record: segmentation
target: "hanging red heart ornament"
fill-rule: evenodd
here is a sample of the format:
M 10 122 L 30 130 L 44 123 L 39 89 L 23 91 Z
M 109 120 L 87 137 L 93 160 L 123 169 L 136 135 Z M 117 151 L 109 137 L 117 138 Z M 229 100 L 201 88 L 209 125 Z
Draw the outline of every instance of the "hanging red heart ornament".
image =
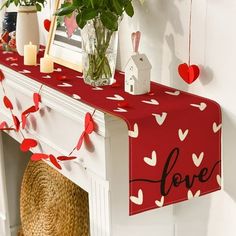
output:
M 34 161 L 40 161 L 40 160 L 49 158 L 50 157 L 46 154 L 39 153 L 35 153 L 31 156 L 31 160 Z
M 49 158 L 52 164 L 57 168 L 61 170 L 62 168 L 55 157 L 56 156 L 50 155 L 49 154 Z
M 17 133 L 19 130 L 20 126 L 20 122 L 18 118 L 14 115 L 12 113 L 12 117 Z
M 41 97 L 39 93 L 34 93 L 33 96 L 33 100 L 35 105 L 35 109 L 38 110 L 39 108 L 39 104 L 41 101 Z
M 179 74 L 184 81 L 189 84 L 193 83 L 199 76 L 200 74 L 200 70 L 198 66 L 196 65 L 189 65 L 186 63 L 184 63 L 179 65 L 178 70 Z
M 13 110 L 13 106 L 10 100 L 7 96 L 4 96 L 3 101 L 6 108 Z
M 72 160 L 76 159 L 78 157 L 72 156 L 60 156 L 56 158 L 58 159 L 57 160 L 61 161 L 65 161 Z
M 5 77 L 5 76 L 0 68 L 0 81 L 3 81 Z
M 44 22 L 44 26 L 45 30 L 49 32 L 51 24 L 51 21 L 49 19 L 45 19 Z
M 91 134 L 95 129 L 95 125 L 92 117 L 90 113 L 86 113 L 85 120 L 85 131 L 87 134 Z
M 23 140 L 20 146 L 21 151 L 26 152 L 30 150 L 30 148 L 33 148 L 37 146 L 38 144 L 38 142 L 36 140 L 32 139 L 27 139 L 27 138 Z

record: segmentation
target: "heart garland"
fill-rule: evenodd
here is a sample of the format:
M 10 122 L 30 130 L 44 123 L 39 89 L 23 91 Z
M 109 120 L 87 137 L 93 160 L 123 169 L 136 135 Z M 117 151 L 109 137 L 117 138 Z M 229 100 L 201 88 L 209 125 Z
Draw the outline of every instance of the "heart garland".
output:
M 84 123 L 84 131 L 82 133 L 76 146 L 77 151 L 78 150 L 80 149 L 82 145 L 86 135 L 90 135 L 94 130 L 95 132 L 95 124 L 92 117 L 90 113 L 86 113 Z
M 186 63 L 180 64 L 178 67 L 178 72 L 180 76 L 186 83 L 191 84 L 199 77 L 200 73 L 200 69 L 198 65 L 191 64 L 191 50 L 192 32 L 192 10 L 193 0 L 190 0 L 190 11 L 189 28 L 189 38 L 188 43 L 189 53 L 188 51 L 189 56 L 188 60 L 188 64 Z
M 51 21 L 49 19 L 45 19 L 44 22 L 44 27 L 47 32 L 49 32 L 51 24 Z
M 90 113 L 86 113 L 84 123 L 84 129 L 75 148 L 71 152 L 68 156 L 60 156 L 56 157 L 51 154 L 37 153 L 33 153 L 31 157 L 31 161 L 49 160 L 56 168 L 61 170 L 62 168 L 59 162 L 69 161 L 78 158 L 75 156 L 71 156 L 71 155 L 75 149 L 79 150 L 82 145 L 86 135 L 90 135 L 91 133 L 95 131 L 96 127 L 93 117 L 94 111 L 92 115 Z M 14 107 L 10 99 L 6 95 L 5 90 L 2 84 L 4 94 L 3 101 L 5 107 L 10 110 L 15 128 L 8 126 L 7 122 L 3 121 L 0 125 L 0 130 L 10 131 L 12 130 L 17 132 L 20 131 L 20 128 L 25 129 L 28 115 L 36 112 L 40 110 L 39 105 L 41 102 L 41 97 L 40 92 L 43 85 L 41 87 L 38 93 L 33 93 L 33 101 L 34 105 L 31 106 L 22 112 L 21 117 L 21 121 L 14 115 L 12 111 Z M 29 138 L 25 138 L 22 132 L 20 132 L 23 137 L 23 140 L 20 146 L 20 150 L 23 152 L 26 152 L 33 148 L 37 147 L 39 144 L 37 140 Z M 2 82 L 5 78 L 4 74 L 0 68 L 0 82 Z M 21 123 L 22 127 L 19 127 Z

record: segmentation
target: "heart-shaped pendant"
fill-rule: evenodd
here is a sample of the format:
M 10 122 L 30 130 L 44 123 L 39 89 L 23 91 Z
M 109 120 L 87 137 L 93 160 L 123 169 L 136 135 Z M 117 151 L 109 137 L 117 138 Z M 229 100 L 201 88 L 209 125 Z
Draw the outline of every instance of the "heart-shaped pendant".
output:
M 199 76 L 200 74 L 200 70 L 198 66 L 196 65 L 189 65 L 186 63 L 184 63 L 179 65 L 178 70 L 179 74 L 184 81 L 189 84 L 193 83 Z

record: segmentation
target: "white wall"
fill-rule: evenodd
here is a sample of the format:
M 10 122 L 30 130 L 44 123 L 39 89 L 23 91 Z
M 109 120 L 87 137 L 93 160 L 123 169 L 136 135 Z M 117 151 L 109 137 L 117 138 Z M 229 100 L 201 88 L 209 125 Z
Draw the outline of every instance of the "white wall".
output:
M 236 51 L 236 0 L 193 0 L 193 23 L 192 62 L 201 65 L 202 71 L 200 79 L 192 85 L 188 86 L 180 79 L 177 73 L 177 66 L 182 62 L 186 62 L 188 55 L 188 24 L 189 18 L 190 0 L 146 0 L 146 2 L 142 7 L 136 0 L 135 7 L 135 15 L 132 20 L 127 17 L 121 23 L 118 62 L 118 67 L 123 68 L 131 52 L 131 44 L 130 35 L 132 31 L 140 30 L 143 34 L 141 45 L 141 51 L 146 53 L 149 57 L 153 66 L 152 75 L 152 80 L 158 82 L 214 99 L 221 104 L 223 111 L 223 119 L 224 123 L 223 136 L 224 151 L 223 149 L 224 173 L 224 190 L 198 199 L 174 205 L 175 229 L 175 236 L 236 236 L 236 185 L 234 182 L 236 179 L 236 144 L 236 107 L 234 103 L 236 102 L 236 77 L 235 73 L 236 63 L 235 57 Z M 43 19 L 50 16 L 48 9 L 40 14 L 41 19 L 40 22 L 42 34 L 41 41 L 45 42 L 45 32 L 42 27 Z M 160 232 L 156 235 L 167 236 L 164 232 Z

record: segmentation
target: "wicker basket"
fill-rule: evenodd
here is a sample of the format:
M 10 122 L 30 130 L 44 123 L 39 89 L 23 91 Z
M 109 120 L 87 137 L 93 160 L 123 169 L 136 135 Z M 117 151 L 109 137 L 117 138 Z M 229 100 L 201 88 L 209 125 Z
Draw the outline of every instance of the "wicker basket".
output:
M 22 228 L 18 235 L 23 236 L 89 236 L 89 218 L 88 195 L 86 192 L 66 178 L 58 172 L 42 161 L 36 162 L 30 161 L 25 171 L 21 188 L 20 209 Z

